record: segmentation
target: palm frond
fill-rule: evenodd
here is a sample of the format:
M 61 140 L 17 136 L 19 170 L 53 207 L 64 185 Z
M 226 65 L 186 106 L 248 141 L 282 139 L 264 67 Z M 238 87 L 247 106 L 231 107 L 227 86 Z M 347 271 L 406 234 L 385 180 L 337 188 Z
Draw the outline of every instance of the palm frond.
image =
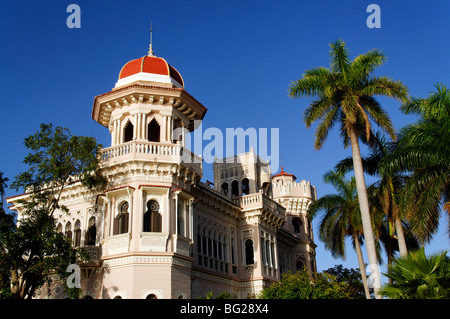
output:
M 408 97 L 408 88 L 400 81 L 396 81 L 389 78 L 385 76 L 373 76 L 366 82 L 363 88 L 361 88 L 360 93 L 363 95 L 373 96 L 374 95 L 380 95 L 397 99 L 399 101 L 403 102 L 407 101 Z
M 329 53 L 331 61 L 331 69 L 333 72 L 342 73 L 345 77 L 349 72 L 350 64 L 349 57 L 350 55 L 348 50 L 346 47 L 346 43 L 340 39 L 339 39 L 334 42 L 330 44 L 330 51 Z
M 304 96 L 309 97 L 318 95 L 322 94 L 324 89 L 323 82 L 323 78 L 316 76 L 307 76 L 292 82 L 289 87 L 288 93 L 290 97 L 295 98 Z
M 338 107 L 335 107 L 327 113 L 323 120 L 319 124 L 316 129 L 315 136 L 315 148 L 316 150 L 320 149 L 323 145 L 329 133 L 336 122 L 336 121 L 339 116 L 340 110 Z
M 450 118 L 450 91 L 445 85 L 441 84 L 437 84 L 435 85 L 437 92 L 432 92 L 428 98 L 424 99 L 413 97 L 409 99 L 406 103 L 402 105 L 400 109 L 406 114 L 416 114 L 421 115 L 423 119 L 428 120 L 435 119 L 439 120 L 444 120 L 448 121 Z
M 350 94 L 345 94 L 342 99 L 341 104 L 342 110 L 346 120 L 347 121 L 352 124 L 355 124 L 357 121 L 357 114 L 358 108 L 357 103 L 358 99 L 356 95 Z
M 391 139 L 394 141 L 396 140 L 396 134 L 391 120 L 387 112 L 385 112 L 377 100 L 371 96 L 362 96 L 359 100 L 363 108 L 368 114 L 373 121 L 384 131 L 388 133 Z
M 314 122 L 320 119 L 326 115 L 334 105 L 333 100 L 324 96 L 322 96 L 318 99 L 313 101 L 310 106 L 306 108 L 303 115 L 303 119 L 306 124 L 306 125 L 308 129 L 312 124 Z
M 376 68 L 380 66 L 386 61 L 386 57 L 384 55 L 381 51 L 377 49 L 373 49 L 366 53 L 360 55 L 355 58 L 351 65 L 353 81 L 363 81 L 367 80 L 370 75 Z

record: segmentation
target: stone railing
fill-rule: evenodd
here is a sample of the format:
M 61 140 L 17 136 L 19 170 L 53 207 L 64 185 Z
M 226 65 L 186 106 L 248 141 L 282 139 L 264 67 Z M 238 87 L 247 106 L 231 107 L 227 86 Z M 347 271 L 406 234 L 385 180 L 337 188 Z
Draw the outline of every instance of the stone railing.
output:
M 243 211 L 258 209 L 263 209 L 271 213 L 280 218 L 285 218 L 285 211 L 284 207 L 274 201 L 262 193 L 256 193 L 247 195 L 232 199 L 237 205 L 241 207 Z
M 139 159 L 158 160 L 166 162 L 177 163 L 181 164 L 193 170 L 198 173 L 202 173 L 202 158 L 178 144 L 166 144 L 144 141 L 131 141 L 128 142 L 102 149 L 100 152 L 100 159 L 105 162 L 112 160 L 125 160 L 129 158 L 134 159 Z

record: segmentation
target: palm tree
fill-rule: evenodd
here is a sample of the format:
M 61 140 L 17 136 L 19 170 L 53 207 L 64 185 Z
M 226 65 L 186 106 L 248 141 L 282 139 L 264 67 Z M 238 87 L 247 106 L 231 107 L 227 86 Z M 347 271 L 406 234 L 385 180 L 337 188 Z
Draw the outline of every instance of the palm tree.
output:
M 392 284 L 385 285 L 382 290 L 382 294 L 393 299 L 446 299 L 450 298 L 450 262 L 446 251 L 427 257 L 423 249 L 420 250 L 410 253 L 405 257 L 395 259 L 390 272 L 387 276 L 392 279 Z
M 339 174 L 330 170 L 324 176 L 324 182 L 331 184 L 335 187 L 337 194 L 331 194 L 323 196 L 309 206 L 308 211 L 308 218 L 312 219 L 322 210 L 325 212 L 321 218 L 319 230 L 319 238 L 325 243 L 325 248 L 331 251 L 333 257 L 345 259 L 345 239 L 348 235 L 351 238 L 353 246 L 357 254 L 360 271 L 364 287 L 366 298 L 370 300 L 370 295 L 365 270 L 365 266 L 361 250 L 362 236 L 363 234 L 355 179 L 353 176 L 350 181 L 346 181 L 343 174 Z
M 413 113 L 421 116 L 417 123 L 408 125 L 401 130 L 398 142 L 398 148 L 390 154 L 380 163 L 382 170 L 388 173 L 405 172 L 413 173 L 406 183 L 404 195 L 405 201 L 414 202 L 416 207 L 411 223 L 415 234 L 422 243 L 430 240 L 433 234 L 437 231 L 441 210 L 441 205 L 450 215 L 450 124 L 450 90 L 443 84 L 435 84 L 436 92 L 432 92 L 426 99 L 414 98 L 400 108 L 407 114 Z
M 292 83 L 289 89 L 289 96 L 295 98 L 304 96 L 308 97 L 313 96 L 318 96 L 304 112 L 304 120 L 309 128 L 313 122 L 319 121 L 315 135 L 315 148 L 320 149 L 323 145 L 329 132 L 336 123 L 340 123 L 340 132 L 346 148 L 351 144 L 353 162 L 363 227 L 364 231 L 369 262 L 374 279 L 374 286 L 376 297 L 381 298 L 378 294 L 381 284 L 377 262 L 376 249 L 372 228 L 363 169 L 358 139 L 360 135 L 368 140 L 372 131 L 369 117 L 395 140 L 396 136 L 388 114 L 384 112 L 374 95 L 382 95 L 395 98 L 401 101 L 407 100 L 407 88 L 399 81 L 395 81 L 384 76 L 372 76 L 373 71 L 385 62 L 386 58 L 381 51 L 374 49 L 364 54 L 358 56 L 351 62 L 346 45 L 342 40 L 338 40 L 330 45 L 331 69 L 320 67 L 306 71 L 302 78 Z

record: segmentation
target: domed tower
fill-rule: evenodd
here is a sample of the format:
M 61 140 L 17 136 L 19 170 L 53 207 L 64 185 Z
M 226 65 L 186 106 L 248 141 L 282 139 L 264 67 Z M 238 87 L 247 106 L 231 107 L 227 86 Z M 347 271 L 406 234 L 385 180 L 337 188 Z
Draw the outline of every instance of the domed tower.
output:
M 109 92 L 96 96 L 93 104 L 92 119 L 108 129 L 111 135 L 111 146 L 101 150 L 102 170 L 108 181 L 108 189 L 97 198 L 97 205 L 103 216 L 101 238 L 103 269 L 103 296 L 129 298 L 169 298 L 190 297 L 190 270 L 192 262 L 191 254 L 193 241 L 193 196 L 190 188 L 199 182 L 202 176 L 202 158 L 184 147 L 185 134 L 194 130 L 194 121 L 203 119 L 207 109 L 186 91 L 184 81 L 180 73 L 162 57 L 154 56 L 151 46 L 148 55 L 127 62 L 121 67 L 115 87 Z
M 120 70 L 118 80 L 111 91 L 95 97 L 92 114 L 92 118 L 100 124 L 108 128 L 111 134 L 111 146 L 139 140 L 167 144 L 184 144 L 183 134 L 194 130 L 194 121 L 203 119 L 207 109 L 185 90 L 184 81 L 180 73 L 163 58 L 154 56 L 152 50 L 147 55 L 127 62 Z M 175 129 L 176 134 L 172 135 Z
M 284 242 L 288 243 L 292 243 L 292 237 L 297 244 L 294 246 L 283 246 L 283 235 L 280 235 L 279 243 L 280 245 L 280 264 L 282 272 L 290 270 L 294 272 L 304 267 L 311 273 L 316 272 L 315 249 L 312 224 L 307 217 L 307 209 L 311 202 L 317 200 L 316 188 L 307 181 L 303 180 L 297 183 L 295 175 L 285 172 L 283 166 L 281 166 L 281 172 L 272 176 L 272 183 L 273 199 L 281 205 L 286 208 L 286 222 L 282 228 L 284 237 L 291 239 Z

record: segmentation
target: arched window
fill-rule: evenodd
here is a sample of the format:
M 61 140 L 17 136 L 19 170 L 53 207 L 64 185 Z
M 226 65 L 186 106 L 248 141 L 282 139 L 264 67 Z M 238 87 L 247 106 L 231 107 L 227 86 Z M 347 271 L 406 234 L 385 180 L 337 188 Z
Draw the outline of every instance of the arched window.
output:
M 128 231 L 129 211 L 129 206 L 128 202 L 124 201 L 126 202 L 121 203 L 119 207 L 119 213 L 115 219 L 114 224 L 114 229 L 113 233 L 114 235 L 118 234 L 127 233 Z
M 70 221 L 68 222 L 67 223 L 65 227 L 65 237 L 70 240 L 72 240 L 72 229 L 71 231 L 72 227 Z
M 200 226 L 198 226 L 197 233 L 196 238 L 197 236 L 197 243 L 196 241 L 197 249 L 197 253 L 199 253 L 199 255 L 202 251 L 201 246 L 202 238 Z
M 214 256 L 212 254 L 212 231 L 210 231 L 208 235 L 207 242 L 207 255 L 210 257 Z
M 129 120 L 125 126 L 124 131 L 124 143 L 128 142 L 133 140 L 134 128 L 133 124 L 132 124 Z
M 263 183 L 262 187 L 263 189 L 263 193 L 268 196 L 271 197 L 272 197 L 272 184 L 268 182 L 264 182 L 266 183 Z
M 75 228 L 74 232 L 75 234 L 75 238 L 74 247 L 79 247 L 81 244 L 81 225 L 80 220 L 77 220 L 75 223 Z
M 154 200 L 151 200 L 147 202 L 147 210 L 144 214 L 143 232 L 161 232 L 162 230 L 162 218 L 160 213 L 159 212 L 159 206 L 158 202 Z
M 294 229 L 294 233 L 300 233 L 301 226 L 302 224 L 302 220 L 301 222 L 300 218 L 296 217 L 292 219 L 292 224 Z
M 228 244 L 227 246 L 228 240 L 226 236 L 224 236 L 223 241 L 223 260 L 226 262 L 228 262 Z
M 242 195 L 248 195 L 250 192 L 249 186 L 249 182 L 248 178 L 244 178 L 242 181 Z
M 298 271 L 302 271 L 300 270 L 304 269 L 304 265 L 302 261 L 301 260 L 297 260 L 296 263 L 296 270 Z
M 247 265 L 254 264 L 254 255 L 253 242 L 251 239 L 247 239 L 245 242 L 245 264 Z
M 222 183 L 221 188 L 222 193 L 226 195 L 227 197 L 228 193 L 228 183 L 224 182 L 226 183 Z
M 232 236 L 230 240 L 231 246 L 231 260 L 232 264 L 236 264 L 236 253 L 235 242 L 233 237 Z
M 153 142 L 160 142 L 160 126 L 155 119 L 151 119 L 153 120 L 148 124 L 148 141 Z
M 207 255 L 208 254 L 207 251 L 207 240 L 205 232 L 203 232 L 202 237 L 202 253 L 203 255 Z
M 88 225 L 89 225 L 86 233 L 86 237 L 85 241 L 86 245 L 95 245 L 96 243 L 96 225 L 95 217 L 92 216 L 89 220 Z
M 185 205 L 184 201 L 180 198 L 178 198 L 177 217 L 177 234 L 183 236 L 185 236 L 185 231 L 184 233 L 185 227 L 184 217 L 185 209 Z
M 234 180 L 231 185 L 232 191 L 232 196 L 239 196 L 239 182 L 236 180 Z
M 56 228 L 56 232 L 59 234 L 63 234 L 62 228 L 62 224 L 60 223 L 59 222 Z
M 175 143 L 179 141 L 182 142 L 183 138 L 183 131 L 182 120 L 180 119 L 176 119 L 178 120 L 174 120 L 173 125 L 173 132 L 172 137 L 173 143 Z

